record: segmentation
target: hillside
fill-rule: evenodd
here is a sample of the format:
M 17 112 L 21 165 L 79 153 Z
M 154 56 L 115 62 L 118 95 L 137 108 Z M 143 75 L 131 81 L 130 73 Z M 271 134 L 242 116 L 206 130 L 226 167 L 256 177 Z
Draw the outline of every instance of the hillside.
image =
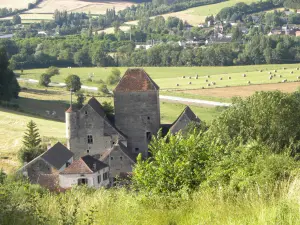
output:
M 32 3 L 36 1 L 34 0 L 0 0 L 0 8 L 5 8 L 20 9 L 27 8 L 28 4 L 28 3 Z

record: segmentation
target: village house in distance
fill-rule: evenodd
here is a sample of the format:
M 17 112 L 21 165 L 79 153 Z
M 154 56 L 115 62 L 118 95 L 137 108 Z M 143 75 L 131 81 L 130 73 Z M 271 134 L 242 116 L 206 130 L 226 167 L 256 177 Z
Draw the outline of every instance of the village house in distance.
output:
M 113 118 L 107 116 L 101 104 L 93 97 L 80 110 L 75 111 L 72 106 L 65 112 L 67 145 L 65 146 L 59 143 L 55 145 L 45 153 L 30 162 L 20 169 L 24 175 L 28 176 L 31 182 L 35 183 L 39 183 L 43 186 L 53 186 L 57 185 L 61 188 L 66 189 L 76 185 L 84 184 L 98 188 L 99 187 L 112 185 L 115 177 L 122 176 L 132 172 L 132 166 L 135 164 L 138 154 L 142 154 L 143 158 L 148 158 L 148 145 L 151 140 L 152 135 L 156 135 L 159 130 L 163 128 L 163 133 L 171 132 L 176 133 L 184 128 L 191 122 L 201 123 L 200 119 L 195 115 L 189 107 L 185 108 L 176 121 L 172 124 L 161 124 L 160 117 L 159 87 L 144 70 L 139 69 L 128 69 L 114 90 L 114 106 L 115 110 Z M 45 161 L 42 156 L 48 152 L 51 152 L 51 162 Z M 56 160 L 60 162 L 59 168 L 51 169 L 55 163 Z M 44 169 L 44 164 L 48 165 L 49 169 Z M 34 163 L 40 161 L 44 163 Z

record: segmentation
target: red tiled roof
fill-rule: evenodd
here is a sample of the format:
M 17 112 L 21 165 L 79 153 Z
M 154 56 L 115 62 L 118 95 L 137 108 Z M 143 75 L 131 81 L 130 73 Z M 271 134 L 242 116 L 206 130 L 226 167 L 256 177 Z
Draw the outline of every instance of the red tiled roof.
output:
M 141 91 L 158 90 L 159 88 L 158 86 L 143 69 L 137 68 L 133 69 L 128 69 L 118 84 L 114 91 L 126 92 L 131 91 Z
M 66 111 L 68 113 L 74 112 L 73 111 L 71 105 Z
M 94 173 L 81 158 L 80 159 L 73 162 L 73 163 L 60 173 L 61 174 L 90 174 Z

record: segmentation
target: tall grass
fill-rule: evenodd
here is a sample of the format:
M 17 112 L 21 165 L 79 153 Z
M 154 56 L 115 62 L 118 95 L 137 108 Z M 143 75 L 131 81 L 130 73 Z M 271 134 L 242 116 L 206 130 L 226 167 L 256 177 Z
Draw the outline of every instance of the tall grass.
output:
M 262 189 L 258 187 L 243 193 L 229 193 L 221 189 L 199 191 L 190 196 L 178 198 L 174 197 L 151 196 L 122 189 L 94 190 L 83 187 L 79 188 L 75 188 L 65 193 L 57 194 L 49 193 L 34 186 L 16 185 L 19 187 L 10 191 L 10 196 L 16 204 L 11 213 L 5 215 L 12 218 L 1 224 L 24 224 L 25 221 L 30 221 L 30 224 L 79 224 L 120 225 L 124 224 L 133 225 L 149 224 L 153 225 L 164 224 L 170 225 L 211 224 L 280 224 L 284 225 L 291 224 L 300 224 L 300 178 L 297 178 L 277 185 L 275 187 Z M 9 184 L 5 184 L 0 187 L 0 194 L 4 187 Z M 31 216 L 32 219 L 26 220 L 26 216 Z M 27 214 L 19 214 L 23 210 Z M 2 200 L 2 204 L 6 204 Z

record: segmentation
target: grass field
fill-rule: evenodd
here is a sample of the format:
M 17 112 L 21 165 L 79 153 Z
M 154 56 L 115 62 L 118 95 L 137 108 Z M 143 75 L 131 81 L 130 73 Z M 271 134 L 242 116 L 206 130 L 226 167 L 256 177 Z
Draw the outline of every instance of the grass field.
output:
M 19 166 L 17 159 L 17 153 L 18 149 L 22 146 L 22 137 L 26 128 L 26 124 L 31 120 L 33 120 L 36 122 L 40 132 L 41 137 L 45 140 L 52 138 L 57 139 L 63 139 L 65 136 L 65 127 L 64 123 L 31 116 L 21 113 L 0 108 L 0 143 L 1 141 L 0 150 L 0 168 L 4 168 L 8 172 L 15 169 Z
M 278 89 L 285 91 L 293 91 L 298 88 L 298 83 L 291 83 L 294 81 L 299 81 L 298 76 L 300 76 L 300 70 L 297 70 L 299 64 L 288 64 L 284 65 L 258 65 L 244 66 L 222 67 L 162 67 L 158 68 L 152 67 L 146 67 L 144 68 L 153 79 L 160 87 L 163 95 L 171 95 L 176 92 L 175 96 L 182 93 L 195 95 L 194 98 L 199 98 L 202 96 L 211 97 L 227 99 L 238 95 L 245 96 L 251 95 L 256 90 L 262 90 L 271 88 L 271 90 Z M 91 86 L 97 86 L 96 81 L 101 79 L 105 81 L 111 70 L 111 68 L 63 68 L 60 70 L 61 74 L 53 77 L 51 81 L 58 82 L 64 82 L 64 79 L 70 74 L 76 74 L 80 76 L 83 84 Z M 34 70 L 24 70 L 23 74 L 20 78 L 30 78 L 38 80 L 40 75 L 46 70 L 44 69 L 36 69 Z M 88 81 L 89 76 L 93 74 L 93 82 Z M 270 80 L 270 75 L 269 73 L 276 74 L 277 75 Z M 127 68 L 120 68 L 122 75 Z M 288 83 L 284 84 L 282 83 L 283 79 L 287 79 Z M 274 86 L 266 86 L 261 84 L 271 84 Z M 194 79 L 198 73 L 198 79 Z M 241 88 L 236 86 L 247 86 Z M 20 70 L 15 72 L 20 74 Z M 241 76 L 246 73 L 246 77 Z M 247 84 L 249 80 L 251 85 Z M 215 82 L 215 85 L 214 85 L 210 82 Z M 115 87 L 108 87 L 112 89 Z M 243 90 L 245 93 L 241 94 Z M 184 96 L 188 97 L 192 96 Z
M 36 1 L 34 0 L 0 0 L 0 8 L 6 8 L 19 9 L 23 9 L 28 7 L 28 3 L 32 3 Z
M 133 5 L 135 3 L 128 1 L 121 1 L 115 0 L 111 1 L 105 0 L 98 1 L 92 0 L 63 0 L 65 1 L 59 0 L 44 0 L 38 7 L 28 11 L 28 12 L 33 13 L 53 13 L 57 9 L 61 10 L 66 10 L 69 12 L 86 12 L 86 13 L 90 12 L 93 14 L 102 14 L 106 12 L 106 9 L 110 9 L 115 8 L 117 12 L 118 11 L 124 9 L 129 6 Z

